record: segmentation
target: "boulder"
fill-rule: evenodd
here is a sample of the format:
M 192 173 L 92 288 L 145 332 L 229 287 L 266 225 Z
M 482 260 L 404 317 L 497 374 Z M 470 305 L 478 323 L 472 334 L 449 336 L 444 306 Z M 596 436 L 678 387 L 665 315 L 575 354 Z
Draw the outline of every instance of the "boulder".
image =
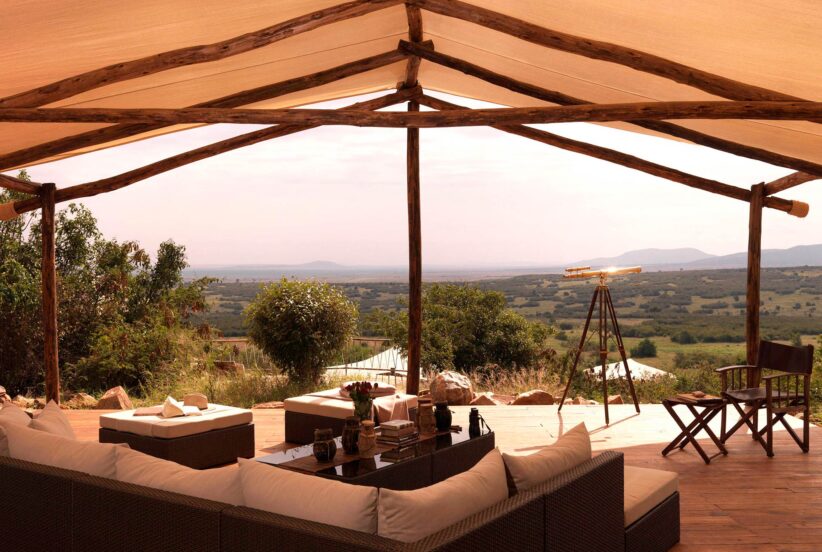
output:
M 588 402 L 586 398 L 580 395 L 578 395 L 573 399 L 572 404 L 577 405 L 584 405 L 588 404 Z
M 0 404 L 7 402 L 11 402 L 11 398 L 7 395 L 5 388 L 2 386 L 0 386 Z
M 134 408 L 126 392 L 121 385 L 107 391 L 101 398 L 96 405 L 96 409 L 115 410 L 130 410 Z
M 563 401 L 563 405 L 569 405 L 573 404 L 573 399 L 567 398 Z
M 589 405 L 594 406 L 599 405 L 599 402 L 595 400 L 588 400 L 586 404 Z
M 624 402 L 621 395 L 617 394 L 618 395 L 612 395 L 608 396 L 607 401 L 608 404 L 624 404 Z
M 502 405 L 502 403 L 493 398 L 493 392 L 488 392 L 482 393 L 476 395 L 474 399 L 470 403 L 470 405 L 475 406 L 491 406 Z
M 17 395 L 12 401 L 17 406 L 24 409 L 33 408 L 35 403 L 34 399 L 27 398 L 21 395 Z
M 432 380 L 430 384 L 430 392 L 434 402 L 446 402 L 450 405 L 468 405 L 473 400 L 474 396 L 471 382 L 466 376 L 452 371 L 445 371 L 436 375 Z
M 232 361 L 215 361 L 214 366 L 219 370 L 228 373 L 238 375 L 243 375 L 245 372 L 245 368 L 244 364 L 239 363 Z
M 553 405 L 555 402 L 554 397 L 549 393 L 545 391 L 537 389 L 517 395 L 512 404 L 515 405 Z
M 66 407 L 74 409 L 94 409 L 97 405 L 97 400 L 91 395 L 84 393 L 78 393 L 73 395 L 66 401 L 61 406 L 65 405 Z

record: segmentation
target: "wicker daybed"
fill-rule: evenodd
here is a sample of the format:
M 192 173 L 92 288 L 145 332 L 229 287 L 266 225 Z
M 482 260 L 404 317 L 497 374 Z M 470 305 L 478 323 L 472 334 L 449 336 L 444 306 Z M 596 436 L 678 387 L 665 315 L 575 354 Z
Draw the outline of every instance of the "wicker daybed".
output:
M 33 546 L 42 551 L 106 550 L 170 552 L 205 551 L 241 552 L 326 550 L 343 551 L 511 551 L 522 552 L 552 550 L 609 551 L 665 551 L 679 540 L 679 496 L 676 492 L 625 530 L 623 500 L 623 455 L 616 452 L 605 452 L 537 487 L 512 497 L 418 542 L 406 544 L 373 535 L 241 507 L 237 507 L 4 457 L 0 457 L 0 477 L 4 490 L 4 505 L 0 510 L 0 532 L 6 550 L 24 550 Z

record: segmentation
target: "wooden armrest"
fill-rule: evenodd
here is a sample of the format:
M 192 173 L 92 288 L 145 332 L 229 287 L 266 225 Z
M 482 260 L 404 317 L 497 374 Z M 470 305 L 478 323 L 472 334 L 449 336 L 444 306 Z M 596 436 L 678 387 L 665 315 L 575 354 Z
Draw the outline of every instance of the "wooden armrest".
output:
M 764 381 L 766 381 L 784 377 L 795 377 L 793 376 L 799 377 L 799 376 L 803 377 L 807 374 L 800 374 L 783 372 L 779 372 L 779 373 L 768 375 L 761 378 Z
M 758 368 L 757 366 L 751 365 L 734 365 L 732 366 L 728 366 L 715 369 L 715 373 L 720 373 L 735 370 L 739 370 L 743 369 L 748 370 Z

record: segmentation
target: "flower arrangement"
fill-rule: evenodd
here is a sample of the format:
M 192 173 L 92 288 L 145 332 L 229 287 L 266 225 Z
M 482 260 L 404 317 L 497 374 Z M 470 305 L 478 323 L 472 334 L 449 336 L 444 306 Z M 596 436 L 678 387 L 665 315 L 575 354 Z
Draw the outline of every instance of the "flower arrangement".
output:
M 364 381 L 354 382 L 346 386 L 346 390 L 354 403 L 354 414 L 362 420 L 371 419 L 373 399 L 371 394 L 373 390 L 377 389 L 380 384 Z

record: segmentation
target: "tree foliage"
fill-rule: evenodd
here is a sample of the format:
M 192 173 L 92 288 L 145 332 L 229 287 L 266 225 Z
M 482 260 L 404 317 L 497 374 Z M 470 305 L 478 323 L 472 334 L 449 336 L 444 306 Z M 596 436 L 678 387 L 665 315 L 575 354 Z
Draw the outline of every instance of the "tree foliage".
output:
M 652 358 L 657 356 L 657 348 L 654 342 L 647 338 L 645 338 L 634 347 L 630 349 L 631 356 L 634 358 Z
M 210 278 L 183 284 L 181 272 L 186 265 L 184 247 L 169 241 L 161 244 L 154 263 L 137 242 L 109 240 L 103 237 L 91 212 L 82 205 L 72 204 L 56 213 L 56 265 L 58 277 L 58 337 L 64 388 L 99 390 L 115 385 L 137 387 L 145 381 L 147 374 L 162 369 L 173 361 L 177 332 L 186 329 L 189 314 L 205 309 L 204 290 Z M 42 336 L 40 283 L 41 237 L 39 214 L 31 213 L 0 224 L 0 329 L 0 372 L 5 386 L 14 393 L 39 392 L 42 387 Z M 20 194 L 2 192 L 0 202 L 18 199 Z
M 436 284 L 424 289 L 422 305 L 422 340 L 421 363 L 426 369 L 454 369 L 469 371 L 492 364 L 507 368 L 532 366 L 546 354 L 545 342 L 552 329 L 540 322 L 532 322 L 506 307 L 506 299 L 502 293 L 482 290 L 471 286 Z M 407 353 L 408 319 L 407 310 L 398 312 L 375 311 L 368 317 L 367 324 L 373 329 L 379 328 L 380 333 L 388 336 L 403 352 Z
M 249 338 L 262 350 L 291 378 L 299 382 L 317 383 L 326 365 L 339 354 L 356 331 L 358 315 L 357 308 L 340 289 L 321 282 L 283 279 L 265 286 L 246 309 L 246 320 Z

